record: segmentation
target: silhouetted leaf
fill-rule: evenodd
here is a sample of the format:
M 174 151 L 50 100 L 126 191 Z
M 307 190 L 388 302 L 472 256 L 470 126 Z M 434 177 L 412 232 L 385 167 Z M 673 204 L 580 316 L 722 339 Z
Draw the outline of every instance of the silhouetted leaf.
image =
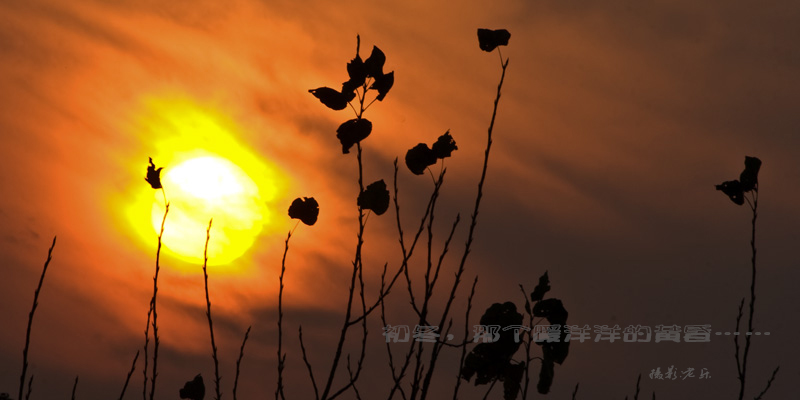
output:
M 510 38 L 510 33 L 504 29 L 495 30 L 483 29 L 478 29 L 479 47 L 486 52 L 490 52 L 500 45 L 507 45 Z
M 337 138 L 339 139 L 342 146 L 342 150 L 343 154 L 348 154 L 352 146 L 369 136 L 372 128 L 372 123 L 366 119 L 362 118 L 360 119 L 352 119 L 345 122 L 337 129 Z
M 564 362 L 568 354 L 570 341 L 567 340 L 568 333 L 562 325 L 559 341 L 551 342 L 544 341 L 534 342 L 542 346 L 543 358 L 552 360 L 556 363 L 561 364 Z
M 319 212 L 319 203 L 312 197 L 296 198 L 290 206 L 288 212 L 289 216 L 293 219 L 300 219 L 305 224 L 310 226 L 314 225 L 317 220 Z
M 437 159 L 435 153 L 429 148 L 427 144 L 419 143 L 418 145 L 408 151 L 405 157 L 406 164 L 410 171 L 416 175 L 422 175 L 427 167 L 435 164 Z
M 364 209 L 372 210 L 376 215 L 381 215 L 387 211 L 389 204 L 390 196 L 385 183 L 382 179 L 367 186 L 365 190 L 359 194 L 357 201 L 358 206 Z
M 204 400 L 205 390 L 205 386 L 202 377 L 199 373 L 194 379 L 194 380 L 186 382 L 186 383 L 183 389 L 180 389 L 179 394 L 181 399 L 200 400 Z
M 515 340 L 514 329 L 502 330 L 509 326 L 518 326 L 522 324 L 523 316 L 516 311 L 516 306 L 511 301 L 502 304 L 496 303 L 488 308 L 480 320 L 480 324 L 486 326 L 496 325 L 500 327 L 497 333 L 497 340 L 487 343 L 480 343 L 473 348 L 466 358 L 461 370 L 461 377 L 469 381 L 473 375 L 477 374 L 475 385 L 486 384 L 495 379 L 504 379 L 506 372 L 510 365 L 511 358 L 522 343 Z
M 367 76 L 375 78 L 379 77 L 383 75 L 382 71 L 386 58 L 383 52 L 377 47 L 374 45 L 371 54 L 364 62 L 364 67 L 366 71 Z
M 531 294 L 531 301 L 536 302 L 542 300 L 544 295 L 550 290 L 549 279 L 547 271 L 539 278 L 539 283 Z
M 458 149 L 454 140 L 450 134 L 448 130 L 445 134 L 441 135 L 434 144 L 433 144 L 431 148 L 436 158 L 443 159 L 450 156 L 453 151 Z
M 373 83 L 370 88 L 378 91 L 378 95 L 376 99 L 381 102 L 392 87 L 394 82 L 394 76 L 393 71 L 376 77 Z
M 360 55 L 358 55 L 347 64 L 347 69 L 350 80 L 347 82 L 355 88 L 364 84 L 367 76 L 367 70 L 365 65 L 363 61 L 360 57 Z
M 559 299 L 551 298 L 549 299 L 541 300 L 534 305 L 533 310 L 533 315 L 537 317 L 544 317 L 552 324 L 558 324 L 562 326 L 567 322 L 568 313 Z
M 552 360 L 545 359 L 542 362 L 539 378 L 537 385 L 537 391 L 541 394 L 547 394 L 549 391 L 553 381 L 554 375 L 554 365 Z
M 715 186 L 717 190 L 721 191 L 729 197 L 735 204 L 740 205 L 744 205 L 744 192 L 741 184 L 737 179 L 732 181 L 727 181 Z
M 328 87 L 320 87 L 320 88 L 308 90 L 309 92 L 321 101 L 326 106 L 334 110 L 341 110 L 347 107 L 348 102 L 352 100 L 355 96 L 355 93 L 343 93 Z
M 744 171 L 740 175 L 740 181 L 743 192 L 748 192 L 754 189 L 757 184 L 758 173 L 760 169 L 761 164 L 761 160 L 755 157 L 745 156 L 745 167 Z
M 161 189 L 162 187 L 160 177 L 160 173 L 163 167 L 156 169 L 154 164 L 152 158 L 149 158 L 149 165 L 147 169 L 147 172 L 145 180 L 150 184 L 153 189 Z
M 518 394 L 520 391 L 522 376 L 523 378 L 525 364 L 524 363 L 518 364 L 510 364 L 505 368 L 502 379 L 504 386 L 504 400 L 512 400 L 516 399 Z

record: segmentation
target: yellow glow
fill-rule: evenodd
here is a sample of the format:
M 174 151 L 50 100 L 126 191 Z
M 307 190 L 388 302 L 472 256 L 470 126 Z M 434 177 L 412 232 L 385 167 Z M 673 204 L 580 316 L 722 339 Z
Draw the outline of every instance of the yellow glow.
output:
M 153 144 L 153 148 L 136 160 L 137 171 L 144 178 L 147 156 L 152 156 L 157 167 L 163 167 L 161 178 L 170 207 L 165 225 L 162 254 L 172 256 L 189 263 L 173 263 L 177 268 L 195 272 L 198 264 L 203 263 L 203 251 L 209 219 L 213 218 L 208 254 L 208 265 L 225 265 L 224 271 L 232 272 L 240 269 L 236 260 L 251 248 L 261 234 L 271 232 L 275 203 L 283 192 L 287 180 L 276 167 L 241 144 L 238 138 L 243 136 L 240 128 L 220 112 L 185 99 L 148 99 L 144 112 L 138 116 L 134 129 L 145 141 Z M 164 200 L 160 190 L 154 190 L 143 180 L 136 183 L 135 195 L 127 211 L 128 220 L 145 244 L 155 244 L 164 212 Z
M 267 211 L 257 187 L 244 171 L 226 159 L 208 156 L 190 159 L 165 171 L 161 181 L 165 188 L 169 188 L 168 199 L 170 203 L 170 212 L 162 241 L 167 248 L 185 260 L 200 262 L 204 251 L 205 235 L 209 218 L 213 218 L 212 235 L 208 251 L 209 260 L 215 264 L 226 264 L 242 255 L 253 243 L 262 228 Z M 163 198 L 159 192 L 152 208 L 152 227 L 158 232 L 163 218 Z

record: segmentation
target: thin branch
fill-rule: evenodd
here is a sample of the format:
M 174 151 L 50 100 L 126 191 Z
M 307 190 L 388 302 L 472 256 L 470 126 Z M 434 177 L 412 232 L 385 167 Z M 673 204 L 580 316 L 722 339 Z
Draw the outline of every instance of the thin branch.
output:
M 492 115 L 487 132 L 487 143 L 484 155 L 484 161 L 480 178 L 473 212 L 467 240 L 460 264 L 456 273 L 453 285 L 442 315 L 441 321 L 438 326 L 442 326 L 447 319 L 450 309 L 455 298 L 458 287 L 465 269 L 466 261 L 469 255 L 473 241 L 484 186 L 492 143 L 492 135 L 502 88 L 509 60 L 507 59 L 502 65 L 502 72 L 500 80 L 497 87 L 496 97 L 494 103 Z M 434 355 L 431 360 L 428 373 L 426 377 L 421 399 L 425 399 L 430 382 L 432 377 L 439 352 L 443 346 L 436 344 L 433 350 Z
M 572 400 L 576 400 L 577 398 L 577 394 L 579 386 L 579 382 L 578 384 L 577 382 L 574 390 L 572 394 Z
M 75 400 L 76 396 L 76 391 L 78 383 L 79 378 L 80 377 L 76 376 L 73 387 L 71 399 L 74 400 Z
M 213 326 L 213 322 L 211 314 L 211 304 L 209 295 L 208 284 L 207 264 L 208 258 L 208 246 L 210 239 L 210 230 L 212 225 L 213 219 L 210 219 L 207 231 L 207 236 L 204 249 L 204 259 L 203 268 L 206 300 L 207 306 L 207 317 L 209 325 L 212 353 L 212 357 L 214 362 L 215 376 L 215 386 L 216 400 L 221 400 L 220 386 L 219 365 L 217 354 L 217 347 L 215 343 L 215 339 Z
M 238 382 L 240 374 L 240 367 L 242 359 L 243 359 L 245 346 L 249 336 L 251 330 L 251 326 L 249 326 L 246 332 L 240 349 L 240 353 L 236 363 L 236 371 L 233 389 L 232 394 L 233 400 L 237 400 L 237 394 Z
M 638 376 L 636 384 L 636 389 L 633 400 L 638 400 L 639 392 L 640 394 L 640 390 L 641 372 Z
M 48 255 L 43 268 L 38 285 L 35 291 L 33 303 L 29 316 L 26 334 L 26 342 L 23 351 L 23 359 L 22 372 L 20 378 L 20 384 L 19 388 L 18 399 L 22 399 L 24 387 L 28 366 L 28 354 L 30 343 L 31 328 L 34 314 L 38 306 L 38 299 L 43 283 L 47 269 L 52 258 L 52 252 L 56 243 L 56 237 L 54 237 L 51 245 L 48 251 Z M 30 390 L 30 382 L 29 384 L 29 392 Z
M 34 375 L 31 375 L 28 381 L 27 394 L 26 392 L 25 400 L 30 400 L 30 396 L 32 391 L 32 384 L 34 377 Z
M 148 322 L 151 313 L 152 315 L 152 323 L 154 343 L 153 354 L 153 362 L 151 380 L 150 400 L 154 400 L 157 374 L 157 370 L 158 352 L 160 341 L 158 334 L 157 315 L 157 297 L 158 287 L 157 285 L 160 268 L 160 253 L 162 246 L 162 240 L 166 218 L 169 211 L 169 202 L 166 201 L 165 191 L 162 186 L 162 194 L 165 200 L 165 212 L 162 221 L 158 237 L 158 243 L 157 247 L 155 272 L 153 280 L 153 295 L 150 304 L 150 311 L 148 314 Z M 148 333 L 146 328 L 145 359 L 147 360 Z M 145 363 L 145 384 L 143 390 L 146 393 L 147 368 Z
M 320 399 L 317 385 L 314 376 L 313 372 L 312 367 L 307 357 L 307 355 L 303 340 L 302 331 L 302 325 L 299 328 L 299 339 L 302 353 L 302 357 L 305 364 L 307 368 L 314 391 L 315 395 L 315 399 L 319 400 Z
M 478 281 L 478 277 L 476 276 L 473 282 L 470 294 L 468 298 L 467 307 L 465 318 L 464 329 L 464 333 L 465 337 L 468 336 L 469 328 L 469 322 L 472 305 L 472 301 L 475 293 L 475 289 Z M 453 396 L 453 400 L 458 400 L 458 393 L 461 383 L 461 370 L 465 360 L 466 356 L 466 346 L 463 345 L 458 366 L 458 372 L 456 376 L 456 383 Z
M 278 377 L 277 386 L 275 394 L 275 399 L 277 400 L 281 398 L 285 399 L 283 388 L 283 374 L 285 358 L 282 351 L 282 319 L 283 315 L 282 308 L 282 297 L 284 286 L 283 282 L 284 278 L 286 262 L 286 258 L 289 248 L 289 242 L 293 232 L 289 232 L 285 241 L 285 247 L 281 264 L 281 272 L 279 278 L 279 288 L 278 311 L 278 347 L 277 351 L 278 369 Z
M 137 349 L 137 352 L 133 360 L 130 371 L 127 375 L 124 386 L 120 395 L 119 400 L 123 400 L 123 398 L 126 392 L 130 379 L 133 374 L 135 370 L 136 363 L 138 359 L 140 353 Z
M 773 372 L 766 385 L 765 389 L 756 397 L 755 396 L 755 400 L 760 400 L 767 392 L 770 388 L 772 383 L 773 382 L 780 367 L 778 366 Z

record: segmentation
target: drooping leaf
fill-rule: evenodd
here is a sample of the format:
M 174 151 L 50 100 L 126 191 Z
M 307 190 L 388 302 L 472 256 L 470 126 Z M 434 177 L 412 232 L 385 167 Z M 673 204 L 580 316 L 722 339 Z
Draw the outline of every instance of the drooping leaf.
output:
M 145 179 L 151 186 L 154 189 L 161 189 L 162 186 L 160 178 L 160 173 L 163 167 L 156 169 L 154 164 L 152 158 L 149 158 L 149 165 L 147 168 L 147 173 Z
M 314 225 L 317 220 L 319 212 L 319 203 L 312 197 L 296 198 L 290 206 L 288 212 L 291 219 L 300 219 L 305 224 L 309 226 Z
M 542 300 L 545 293 L 549 291 L 550 289 L 548 273 L 547 270 L 539 279 L 539 283 L 531 294 L 531 301 L 536 302 Z
M 357 201 L 358 206 L 364 209 L 372 210 L 376 215 L 381 215 L 387 211 L 390 199 L 389 191 L 387 190 L 385 182 L 382 179 L 367 186 L 365 190 L 359 194 Z
M 541 345 L 544 359 L 552 359 L 555 363 L 562 364 L 565 360 L 568 354 L 570 341 L 567 338 L 568 334 L 562 325 L 559 341 L 550 342 L 546 341 L 540 341 L 534 342 Z
M 510 37 L 510 33 L 504 29 L 493 30 L 485 29 L 480 29 L 478 29 L 478 33 L 479 45 L 481 49 L 487 52 L 491 52 L 497 47 L 502 45 L 504 46 L 508 44 Z
M 515 400 L 521 389 L 521 382 L 525 369 L 525 362 L 518 364 L 509 364 L 505 369 L 502 377 L 504 389 L 504 400 Z
M 366 71 L 368 77 L 376 78 L 383 75 L 383 71 L 382 70 L 386 59 L 385 55 L 377 46 L 373 46 L 372 52 L 368 58 L 364 62 L 364 67 Z
M 760 168 L 761 164 L 761 160 L 756 157 L 745 156 L 745 167 L 744 171 L 740 175 L 740 181 L 743 192 L 748 192 L 754 189 L 757 184 L 758 179 L 758 175 Z
M 735 204 L 740 205 L 744 205 L 744 191 L 741 184 L 737 179 L 732 181 L 727 181 L 715 186 L 717 191 L 718 189 L 728 196 Z
M 199 374 L 191 381 L 187 381 L 183 389 L 180 389 L 179 394 L 181 399 L 198 400 L 203 400 L 205 393 L 205 388 L 202 376 Z
M 540 301 L 535 304 L 533 308 L 533 315 L 537 317 L 544 317 L 552 324 L 557 324 L 562 326 L 566 323 L 568 316 L 567 310 L 565 309 L 561 300 L 553 298 L 549 298 Z
M 366 119 L 362 118 L 360 119 L 352 119 L 345 122 L 337 129 L 337 138 L 339 139 L 342 146 L 342 150 L 343 154 L 348 154 L 352 146 L 369 136 L 372 128 L 372 123 Z
M 422 175 L 427 167 L 435 164 L 437 159 L 435 153 L 429 148 L 427 144 L 420 143 L 408 151 L 405 157 L 406 164 L 410 171 L 416 175 Z
M 376 77 L 375 78 L 374 82 L 369 89 L 374 89 L 378 91 L 378 95 L 375 100 L 382 101 L 386 95 L 392 87 L 394 82 L 394 76 L 393 71 Z
M 539 378 L 537 385 L 537 391 L 541 394 L 545 394 L 549 393 L 550 387 L 552 384 L 554 376 L 554 364 L 552 360 L 544 359 L 542 362 Z
M 450 157 L 453 151 L 458 149 L 454 140 L 450 134 L 448 130 L 445 134 L 441 135 L 437 140 L 432 146 L 431 148 L 436 158 L 443 159 L 447 157 Z
M 316 89 L 310 89 L 309 92 L 317 98 L 326 106 L 334 110 L 341 110 L 347 107 L 348 102 L 354 99 L 355 93 L 343 93 L 328 87 L 321 87 Z

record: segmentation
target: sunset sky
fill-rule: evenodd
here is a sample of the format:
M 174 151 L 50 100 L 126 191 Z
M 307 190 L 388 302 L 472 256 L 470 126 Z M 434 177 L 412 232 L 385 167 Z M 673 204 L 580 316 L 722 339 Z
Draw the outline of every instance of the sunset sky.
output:
M 474 324 L 491 303 L 514 301 L 522 311 L 521 283 L 530 292 L 546 270 L 551 280 L 551 296 L 561 299 L 575 325 L 711 325 L 713 332 L 733 331 L 739 300 L 750 293 L 750 214 L 713 187 L 740 176 L 745 155 L 761 158 L 755 331 L 771 333 L 753 339 L 748 368 L 748 398 L 760 393 L 775 366 L 781 367 L 767 399 L 797 396 L 800 258 L 800 112 L 800 3 L 782 0 L 765 6 L 743 1 L 468 1 L 449 4 L 413 0 L 386 2 L 266 1 L 106 1 L 7 0 L 0 3 L 0 185 L 0 323 L 0 390 L 16 397 L 28 314 L 52 237 L 58 237 L 32 326 L 29 375 L 35 375 L 32 398 L 66 398 L 79 374 L 78 399 L 117 398 L 136 351 L 142 348 L 164 197 L 144 181 L 149 156 L 160 167 L 171 206 L 167 219 L 159 282 L 159 373 L 156 398 L 173 399 L 185 382 L 202 372 L 211 399 L 213 372 L 203 286 L 202 249 L 209 217 L 221 226 L 211 232 L 209 282 L 225 398 L 230 398 L 235 366 L 244 331 L 252 324 L 239 382 L 239 398 L 272 397 L 276 384 L 278 278 L 286 235 L 297 224 L 286 212 L 295 197 L 314 196 L 321 206 L 315 226 L 298 225 L 290 241 L 283 299 L 287 398 L 313 398 L 296 331 L 300 324 L 317 374 L 328 370 L 342 320 L 358 228 L 356 151 L 343 155 L 335 130 L 354 113 L 327 109 L 307 90 L 343 83 L 360 34 L 362 58 L 376 45 L 386 54 L 385 71 L 395 71 L 394 87 L 365 113 L 374 129 L 363 145 L 365 184 L 382 179 L 391 187 L 394 159 L 399 157 L 398 187 L 406 241 L 415 232 L 433 186 L 430 176 L 414 176 L 402 162 L 407 150 L 451 130 L 459 149 L 446 162 L 447 172 L 434 223 L 436 256 L 457 213 L 462 217 L 443 270 L 438 304 L 443 304 L 467 238 L 501 66 L 498 55 L 479 50 L 476 28 L 509 29 L 512 38 L 501 54 L 509 58 L 475 238 L 453 312 L 456 337 L 463 337 L 463 319 L 470 283 L 479 276 L 472 314 Z M 732 338 L 712 335 L 710 343 L 572 343 L 566 363 L 557 365 L 550 398 L 567 398 L 579 382 L 578 399 L 632 398 L 639 373 L 643 395 L 667 399 L 732 398 L 738 391 Z M 223 158 L 252 180 L 235 216 L 183 201 L 168 174 L 184 161 L 209 155 Z M 364 255 L 368 302 L 375 300 L 384 263 L 396 271 L 402 259 L 393 205 L 385 215 L 368 217 Z M 369 324 L 367 369 L 358 386 L 365 398 L 385 398 L 391 379 L 378 315 Z M 415 326 L 403 281 L 389 295 L 388 324 Z M 235 259 L 226 260 L 222 250 L 226 217 L 252 234 Z M 448 348 L 436 375 L 436 393 L 451 398 L 459 353 Z M 712 379 L 650 380 L 651 369 L 708 369 Z M 139 398 L 142 388 L 141 356 L 126 398 Z M 417 283 L 424 275 L 424 245 L 409 266 Z M 460 398 L 482 398 L 487 388 L 464 384 Z M 200 178 L 213 180 L 213 168 Z M 177 254 L 188 246 L 195 254 Z M 491 398 L 503 398 L 500 386 Z

